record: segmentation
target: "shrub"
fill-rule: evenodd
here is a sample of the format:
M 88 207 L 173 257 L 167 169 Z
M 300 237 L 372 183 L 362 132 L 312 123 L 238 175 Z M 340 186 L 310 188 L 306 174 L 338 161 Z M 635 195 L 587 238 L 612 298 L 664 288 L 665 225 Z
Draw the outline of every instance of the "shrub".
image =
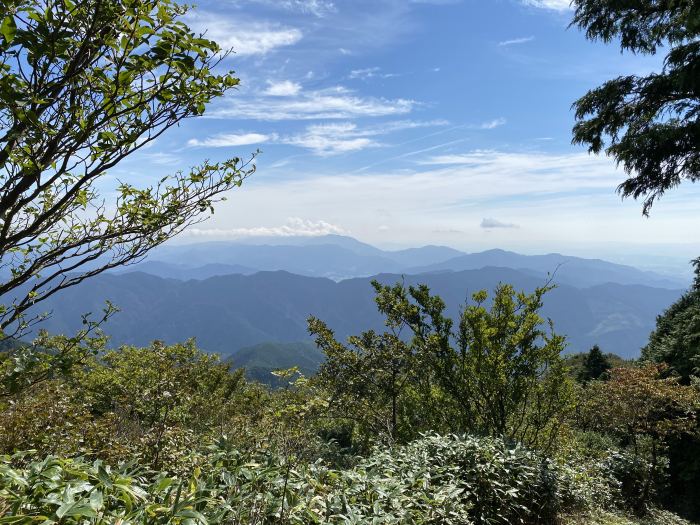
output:
M 225 439 L 203 452 L 204 456 L 188 477 L 174 478 L 162 473 L 136 469 L 129 463 L 113 469 L 100 461 L 91 463 L 78 459 L 60 459 L 52 457 L 28 463 L 23 455 L 0 459 L 0 517 L 0 523 L 58 522 L 68 524 L 129 522 L 135 524 L 178 523 L 197 524 L 329 523 L 500 524 L 537 524 L 554 522 L 558 513 L 586 504 L 571 489 L 580 482 L 572 467 L 560 465 L 519 447 L 509 447 L 499 439 L 428 435 L 406 446 L 376 451 L 352 469 L 334 470 L 317 463 L 295 465 L 279 455 L 239 453 Z

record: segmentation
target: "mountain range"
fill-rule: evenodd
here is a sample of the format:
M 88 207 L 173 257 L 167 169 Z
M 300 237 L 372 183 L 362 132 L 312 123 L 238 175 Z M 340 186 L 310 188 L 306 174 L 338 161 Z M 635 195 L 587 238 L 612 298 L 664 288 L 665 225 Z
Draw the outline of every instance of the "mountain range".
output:
M 375 309 L 370 278 L 354 278 L 337 282 L 327 278 L 309 277 L 276 270 L 248 275 L 234 274 L 187 281 L 159 277 L 140 272 L 117 275 L 104 274 L 58 294 L 41 304 L 42 311 L 52 311 L 52 316 L 41 325 L 53 332 L 70 333 L 80 328 L 82 313 L 100 311 L 107 299 L 122 309 L 103 327 L 114 345 L 125 344 L 145 345 L 155 338 L 171 343 L 195 336 L 200 348 L 229 356 L 244 347 L 267 342 L 307 342 L 306 319 L 313 315 L 325 320 L 341 339 L 368 329 L 382 330 L 384 322 Z M 682 291 L 645 286 L 609 283 L 581 288 L 563 284 L 546 294 L 543 315 L 552 319 L 558 332 L 567 335 L 570 351 L 584 351 L 594 344 L 625 357 L 637 356 L 654 325 L 655 317 L 679 297 Z M 402 280 L 407 284 L 425 283 L 446 301 L 449 314 L 454 316 L 473 292 L 482 289 L 491 290 L 500 283 L 511 283 L 518 289 L 531 291 L 545 282 L 545 278 L 513 269 L 488 267 L 480 269 L 406 276 L 398 274 L 381 274 L 374 277 L 387 285 Z
M 635 284 L 672 289 L 686 288 L 690 282 L 685 277 L 664 275 L 597 259 L 588 259 L 557 254 L 537 255 L 523 255 L 508 251 L 495 249 L 476 253 L 466 253 L 445 246 L 428 246 L 395 251 L 383 250 L 345 236 L 329 235 L 316 237 L 257 238 L 244 241 L 226 242 L 212 242 L 164 247 L 154 252 L 146 262 L 121 268 L 120 273 L 138 271 L 153 275 L 182 279 L 204 279 L 218 275 L 237 274 L 251 274 L 257 271 L 283 271 L 311 277 L 326 277 L 337 281 L 357 277 L 365 277 L 383 273 L 416 274 L 470 270 L 492 266 L 509 268 L 540 277 L 553 275 L 555 282 L 580 287 L 593 286 L 610 282 L 621 284 Z
M 37 305 L 31 314 L 52 313 L 40 326 L 54 333 L 70 334 L 80 329 L 83 313 L 100 313 L 108 299 L 122 310 L 103 326 L 113 346 L 124 344 L 145 345 L 156 339 L 171 343 L 194 337 L 203 350 L 219 353 L 256 374 L 268 374 L 272 368 L 298 366 L 307 372 L 315 368 L 322 357 L 313 347 L 305 325 L 309 315 L 325 320 L 340 339 L 369 329 L 382 330 L 384 326 L 373 300 L 372 278 L 384 283 L 426 284 L 446 301 L 448 314 L 455 317 L 476 290 L 492 290 L 501 282 L 529 292 L 549 281 L 557 285 L 545 298 L 542 314 L 553 321 L 557 332 L 567 336 L 568 352 L 586 351 L 593 345 L 626 358 L 637 357 L 655 323 L 655 318 L 680 296 L 688 283 L 680 277 L 670 277 L 596 259 L 586 259 L 555 254 L 523 255 L 499 249 L 469 254 L 448 247 L 432 246 L 396 251 L 382 250 L 348 237 L 326 236 L 313 238 L 251 239 L 244 242 L 217 242 L 159 248 L 147 261 L 94 277 Z

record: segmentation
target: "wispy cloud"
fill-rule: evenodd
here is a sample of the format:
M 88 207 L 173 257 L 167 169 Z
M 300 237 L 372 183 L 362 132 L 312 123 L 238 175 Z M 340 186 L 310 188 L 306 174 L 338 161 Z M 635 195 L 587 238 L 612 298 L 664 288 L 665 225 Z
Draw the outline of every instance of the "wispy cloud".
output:
M 388 73 L 382 72 L 381 67 L 369 67 L 371 68 L 356 69 L 351 71 L 348 77 L 349 79 L 353 79 L 368 80 L 374 78 L 384 78 L 382 79 L 391 78 L 398 75 L 394 73 Z
M 359 96 L 352 91 L 342 87 L 305 92 L 303 91 L 292 97 L 258 97 L 242 100 L 231 97 L 226 99 L 225 106 L 220 105 L 207 114 L 216 118 L 238 118 L 267 121 L 296 120 L 349 119 L 360 117 L 376 117 L 409 114 L 417 103 L 408 99 L 389 99 Z
M 301 90 L 301 84 L 287 80 L 283 81 L 273 81 L 267 80 L 268 88 L 264 91 L 264 95 L 271 96 L 288 97 L 297 95 Z
M 318 17 L 322 17 L 328 14 L 337 11 L 334 2 L 327 0 L 245 0 L 249 3 L 263 4 L 267 6 L 296 11 L 304 13 L 308 13 Z M 242 4 L 240 0 L 235 3 Z
M 404 130 L 447 125 L 447 121 L 442 120 L 422 121 L 400 120 L 385 122 L 379 125 L 360 127 L 354 122 L 336 122 L 308 125 L 302 133 L 287 135 L 281 135 L 277 133 L 222 133 L 210 136 L 203 139 L 195 138 L 191 139 L 186 143 L 190 147 L 230 147 L 255 144 L 270 143 L 279 143 L 295 146 L 309 150 L 314 154 L 320 156 L 328 156 L 363 150 L 370 147 L 376 147 L 381 144 L 373 138 Z
M 285 143 L 309 149 L 318 155 L 325 156 L 362 150 L 377 144 L 364 133 L 358 130 L 356 125 L 352 123 L 334 123 L 330 124 L 321 124 L 309 126 L 305 133 L 297 135 L 284 139 Z
M 227 237 L 232 238 L 266 236 L 279 236 L 283 237 L 300 236 L 306 236 L 310 237 L 327 235 L 332 234 L 344 234 L 348 233 L 344 229 L 337 225 L 321 220 L 316 221 L 297 217 L 289 217 L 284 225 L 270 227 L 264 226 L 245 228 L 220 229 L 216 228 L 208 229 L 193 228 L 186 230 L 189 235 L 197 237 L 213 237 L 218 238 Z
M 497 229 L 504 228 L 506 229 L 519 228 L 518 224 L 505 222 L 492 218 L 483 218 L 479 226 L 483 229 Z
M 507 119 L 500 117 L 502 118 L 497 118 L 492 120 L 481 123 L 478 127 L 478 129 L 483 129 L 488 130 L 503 126 L 507 123 Z
M 516 38 L 502 41 L 497 44 L 500 46 L 508 46 L 524 44 L 535 40 L 535 36 L 530 36 L 528 37 Z
M 226 133 L 212 136 L 202 140 L 198 139 L 190 139 L 187 144 L 189 147 L 230 147 L 258 144 L 277 140 L 277 134 L 271 134 L 250 133 L 240 134 L 224 134 Z
M 203 33 L 209 38 L 217 42 L 223 50 L 232 49 L 237 56 L 260 55 L 265 55 L 279 48 L 294 45 L 304 37 L 300 29 L 257 21 L 248 21 L 236 20 L 232 17 L 203 11 L 190 11 L 186 17 L 186 22 L 194 31 Z
M 527 152 L 474 151 L 465 154 L 437 156 L 413 163 L 415 169 L 405 168 L 388 171 L 321 175 L 267 188 L 266 193 L 285 195 L 300 195 L 299 205 L 335 208 L 340 207 L 352 213 L 357 209 L 392 209 L 398 213 L 404 210 L 420 214 L 422 210 L 459 206 L 469 203 L 473 205 L 493 199 L 501 203 L 514 198 L 541 198 L 581 191 L 604 190 L 614 196 L 614 188 L 621 175 L 609 159 L 581 153 L 559 155 Z M 303 194 L 313 200 L 304 201 Z
M 321 156 L 327 156 L 363 150 L 372 147 L 377 147 L 382 145 L 374 138 L 403 130 L 446 125 L 447 121 L 436 120 L 432 121 L 397 121 L 387 122 L 374 126 L 358 127 L 356 123 L 351 122 L 316 124 L 308 126 L 304 133 L 281 139 L 284 143 L 301 147 L 311 150 L 315 154 Z
M 266 220 L 281 223 L 289 216 L 305 217 L 308 211 L 369 240 L 388 239 L 376 229 L 378 224 L 390 226 L 392 242 L 456 241 L 457 233 L 442 233 L 451 229 L 464 232 L 460 242 L 487 242 L 488 229 L 479 227 L 483 217 L 521 225 L 520 229 L 498 229 L 503 242 L 548 242 L 550 246 L 578 239 L 594 238 L 598 242 L 615 242 L 623 238 L 628 242 L 687 242 L 687 228 L 700 229 L 700 219 L 688 219 L 697 200 L 694 192 L 681 190 L 660 203 L 664 213 L 641 222 L 637 203 L 630 201 L 621 203 L 613 188 L 626 176 L 611 159 L 579 152 L 566 154 L 502 151 L 473 151 L 445 158 L 429 158 L 432 164 L 410 163 L 407 159 L 392 161 L 389 168 L 358 173 L 296 171 L 292 168 L 285 168 L 285 176 L 271 184 L 258 184 L 253 180 L 242 192 L 234 192 L 226 203 L 219 207 L 211 227 L 223 229 L 243 225 L 265 209 Z M 686 228 L 672 228 L 683 217 Z M 527 230 L 521 228 L 527 222 Z
M 535 7 L 548 9 L 560 11 L 564 11 L 571 8 L 571 0 L 522 0 L 524 4 L 529 5 Z
M 178 164 L 182 161 L 180 157 L 176 155 L 171 153 L 161 152 L 149 152 L 142 155 L 150 162 L 154 164 L 165 166 L 173 166 Z

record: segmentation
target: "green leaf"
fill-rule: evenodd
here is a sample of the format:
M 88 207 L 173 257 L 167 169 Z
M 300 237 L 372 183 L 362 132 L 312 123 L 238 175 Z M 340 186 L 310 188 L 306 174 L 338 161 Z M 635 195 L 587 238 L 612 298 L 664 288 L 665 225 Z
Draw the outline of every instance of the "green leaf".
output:
M 0 32 L 3 36 L 5 40 L 8 44 L 13 41 L 17 31 L 16 23 L 12 15 L 7 15 L 3 20 L 1 25 L 0 23 Z
M 93 510 L 97 511 L 101 510 L 104 506 L 104 500 L 102 492 L 96 489 L 90 496 L 90 505 Z
M 60 506 L 56 511 L 56 515 L 58 518 L 62 518 L 66 516 L 73 516 L 96 517 L 97 513 L 89 505 L 82 500 L 74 502 L 67 502 Z

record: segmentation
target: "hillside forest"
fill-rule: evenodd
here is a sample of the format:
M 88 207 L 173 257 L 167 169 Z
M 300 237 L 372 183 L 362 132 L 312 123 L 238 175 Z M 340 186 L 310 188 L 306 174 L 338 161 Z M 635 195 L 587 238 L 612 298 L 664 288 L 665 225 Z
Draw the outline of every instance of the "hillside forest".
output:
M 402 279 L 397 273 L 352 282 L 372 299 L 374 311 L 355 316 L 340 333 L 331 326 L 344 316 L 323 304 L 303 324 L 313 344 L 251 345 L 228 358 L 201 348 L 191 333 L 178 341 L 113 344 L 110 324 L 119 308 L 139 319 L 155 314 L 153 304 L 100 304 L 88 283 L 126 283 L 117 273 L 209 215 L 229 191 L 245 193 L 245 181 L 255 173 L 255 156 L 203 163 L 144 187 L 120 181 L 111 192 L 103 191 L 109 170 L 184 120 L 204 115 L 213 99 L 234 95 L 240 80 L 221 66 L 227 50 L 186 25 L 192 7 L 169 0 L 7 0 L 0 9 L 0 524 L 565 524 L 688 524 L 700 519 L 700 257 L 692 262 L 693 283 L 681 294 L 640 285 L 652 276 L 598 264 L 595 270 L 621 273 L 635 292 L 624 305 L 671 304 L 659 310 L 651 333 L 621 332 L 603 344 L 577 335 L 570 342 L 547 310 L 611 304 L 610 286 L 565 267 L 563 284 L 543 273 L 491 271 L 489 288 L 454 290 L 455 279 L 440 287 L 440 273 Z M 645 216 L 666 191 L 699 178 L 700 6 L 692 1 L 573 0 L 571 24 L 592 40 L 617 41 L 625 52 L 665 55 L 662 73 L 613 79 L 575 101 L 574 142 L 615 158 L 628 176 L 618 189 L 622 196 L 641 200 Z M 175 311 L 188 308 L 184 290 L 225 281 L 173 281 L 135 273 L 132 296 L 152 282 Z M 300 297 L 313 284 L 335 295 L 344 284 L 306 276 L 292 279 Z M 238 297 L 258 286 L 245 275 L 236 275 Z M 426 266 L 411 252 L 396 268 Z M 642 347 L 638 360 L 614 346 Z M 465 297 L 458 307 L 434 289 Z M 237 356 L 260 364 L 247 371 L 236 364 Z M 174 312 L 156 322 L 181 325 Z M 463 265 L 473 264 L 465 254 L 451 253 Z M 282 368 L 269 355 L 283 350 Z M 459 280 L 475 269 L 461 265 Z M 644 302 L 649 289 L 659 298 Z M 260 343 L 252 336 L 239 345 Z M 360 303 L 349 297 L 347 310 Z

